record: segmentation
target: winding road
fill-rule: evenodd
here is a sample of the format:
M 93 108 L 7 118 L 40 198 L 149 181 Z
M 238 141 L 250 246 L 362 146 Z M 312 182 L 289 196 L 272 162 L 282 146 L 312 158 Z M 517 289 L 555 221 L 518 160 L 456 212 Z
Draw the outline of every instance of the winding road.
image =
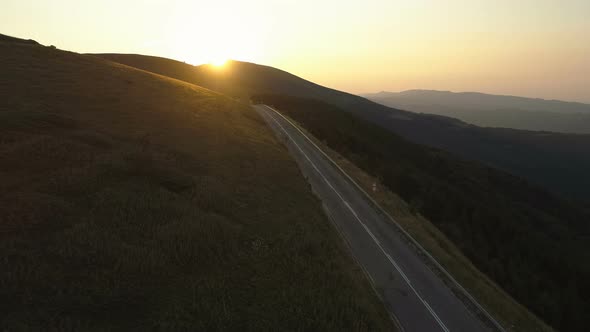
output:
M 362 267 L 400 329 L 407 332 L 454 331 L 476 332 L 489 330 L 454 294 L 445 284 L 424 262 L 412 248 L 401 237 L 395 225 L 369 202 L 365 194 L 358 189 L 312 141 L 289 120 L 271 107 L 264 105 L 253 106 L 262 116 L 275 133 L 286 145 L 316 194 L 322 201 L 336 227 L 346 241 L 354 257 Z

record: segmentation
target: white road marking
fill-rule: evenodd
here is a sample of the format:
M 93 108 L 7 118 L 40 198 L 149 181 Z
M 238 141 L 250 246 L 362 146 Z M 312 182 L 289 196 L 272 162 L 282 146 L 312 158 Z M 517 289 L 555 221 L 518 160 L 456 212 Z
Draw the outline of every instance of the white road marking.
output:
M 384 210 L 379 206 L 377 202 L 359 185 L 334 161 L 315 143 L 300 129 L 295 126 L 289 119 L 268 105 L 263 105 L 267 108 L 283 119 L 292 126 L 336 168 L 340 170 L 343 175 L 348 178 L 353 185 L 369 200 L 380 209 L 383 214 L 387 216 L 408 239 L 440 270 L 471 302 L 475 306 L 479 309 L 498 330 L 502 332 L 507 332 L 497 320 L 464 288 L 419 242 L 418 242 L 402 227 Z M 473 316 L 473 311 L 469 313 Z
M 408 285 L 430 313 L 442 329 L 446 332 L 450 332 L 449 330 L 428 303 L 424 300 L 413 286 L 407 276 L 391 256 L 385 251 L 380 242 L 366 225 L 359 217 L 356 212 L 327 179 L 324 175 L 303 150 L 286 130 L 274 117 L 265 111 L 265 112 L 285 134 L 292 142 L 318 173 L 326 183 L 336 194 L 344 204 L 345 204 L 352 214 L 363 227 L 393 266 L 397 270 Z

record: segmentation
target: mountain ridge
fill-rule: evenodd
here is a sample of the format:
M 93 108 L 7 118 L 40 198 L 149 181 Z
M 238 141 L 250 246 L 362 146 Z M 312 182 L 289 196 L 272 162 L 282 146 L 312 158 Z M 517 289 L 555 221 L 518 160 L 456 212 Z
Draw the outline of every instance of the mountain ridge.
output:
M 471 124 L 484 127 L 509 128 L 521 130 L 554 132 L 572 134 L 590 134 L 590 105 L 584 103 L 500 95 L 494 95 L 475 92 L 463 92 L 457 93 L 448 91 L 426 90 L 409 90 L 400 92 L 382 92 L 362 95 L 386 106 L 401 108 L 417 113 L 442 115 L 456 118 Z
M 555 112 L 582 113 L 590 113 L 590 104 L 576 101 L 567 101 L 556 99 L 535 98 L 501 94 L 493 94 L 474 91 L 466 91 L 456 92 L 448 90 L 416 89 L 410 89 L 397 92 L 385 91 L 385 90 L 375 93 L 364 93 L 358 95 L 370 99 L 379 99 L 397 96 L 423 96 L 434 95 L 447 97 L 452 96 L 462 97 L 493 98 L 508 100 L 514 100 L 526 103 L 533 104 L 521 109 L 524 110 L 541 110 Z M 552 107 L 562 106 L 563 110 L 556 110 Z M 538 104 L 547 104 L 543 107 L 539 107 Z
M 326 88 L 275 68 L 248 63 L 245 70 L 241 67 L 234 71 L 230 67 L 219 69 L 208 65 L 194 66 L 171 60 L 162 65 L 151 62 L 149 58 L 125 55 L 110 55 L 102 57 L 165 75 L 174 71 L 184 71 L 183 78 L 176 77 L 247 101 L 254 94 L 280 94 L 320 100 L 337 106 L 341 109 L 396 133 L 413 142 L 439 148 L 455 154 L 462 158 L 479 161 L 491 166 L 511 172 L 547 189 L 576 200 L 590 200 L 590 177 L 586 177 L 586 170 L 590 168 L 590 157 L 587 153 L 590 148 L 590 135 L 574 135 L 554 133 L 546 133 L 478 127 L 458 119 L 443 115 L 429 114 L 421 114 L 386 106 L 359 96 Z

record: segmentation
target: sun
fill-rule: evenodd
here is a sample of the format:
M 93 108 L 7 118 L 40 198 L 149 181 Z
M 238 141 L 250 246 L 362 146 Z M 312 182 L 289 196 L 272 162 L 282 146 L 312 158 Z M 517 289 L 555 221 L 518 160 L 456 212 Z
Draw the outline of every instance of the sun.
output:
M 215 67 L 222 67 L 226 64 L 228 60 L 227 58 L 219 57 L 220 58 L 211 59 L 208 63 Z
M 213 68 L 222 70 L 230 66 L 232 59 L 241 61 L 260 62 L 260 58 L 266 54 L 265 49 L 268 26 L 258 21 L 253 22 L 243 13 L 249 13 L 251 9 L 247 1 L 241 3 L 240 1 L 232 2 L 231 6 L 225 1 L 214 1 L 203 10 L 202 5 L 196 4 L 188 7 L 178 6 L 170 15 L 170 23 L 165 27 L 166 31 L 161 46 L 170 57 L 195 65 L 201 65 L 206 64 Z M 197 33 L 199 39 L 194 39 Z M 195 4 L 202 1 L 194 1 Z M 194 3 L 190 1 L 186 3 Z

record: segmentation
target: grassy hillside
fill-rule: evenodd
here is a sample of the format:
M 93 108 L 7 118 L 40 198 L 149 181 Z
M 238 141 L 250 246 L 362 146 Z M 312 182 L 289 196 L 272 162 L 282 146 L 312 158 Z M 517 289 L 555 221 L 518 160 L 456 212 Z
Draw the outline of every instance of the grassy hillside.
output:
M 334 105 L 358 117 L 378 125 L 413 142 L 439 148 L 456 154 L 466 159 L 478 161 L 522 177 L 549 190 L 590 206 L 590 177 L 586 174 L 590 167 L 590 135 L 582 135 L 530 132 L 528 131 L 477 127 L 452 118 L 428 114 L 418 114 L 387 107 L 357 96 L 326 88 L 274 68 L 241 62 L 231 62 L 224 68 L 220 69 L 206 65 L 197 67 L 172 60 L 134 55 L 99 55 L 132 66 L 184 80 L 243 99 L 255 94 L 280 94 L 320 100 Z
M 582 331 L 586 325 L 586 310 L 590 305 L 590 224 L 590 213 L 531 185 L 521 179 L 479 164 L 464 161 L 442 151 L 411 143 L 386 130 L 347 113 L 330 104 L 308 99 L 275 95 L 259 95 L 253 99 L 272 105 L 299 122 L 319 139 L 373 176 L 409 203 L 411 210 L 428 218 L 472 261 L 477 268 L 489 276 L 515 298 L 553 326 L 563 331 Z
M 39 46 L 0 41 L 0 218 L 0 331 L 32 330 L 87 331 L 122 330 L 216 331 L 221 330 L 257 331 L 264 330 L 391 330 L 391 321 L 360 270 L 356 267 L 288 153 L 252 109 L 211 91 L 186 83 L 99 59 Z
M 38 45 L 38 42 L 35 41 L 31 39 L 26 40 L 6 35 L 0 34 L 0 42 L 5 43 L 24 44 L 34 45 Z
M 96 56 L 120 63 L 182 80 L 218 91 L 232 97 L 248 100 L 251 95 L 259 93 L 272 93 L 287 94 L 304 97 L 311 97 L 332 102 L 341 106 L 357 103 L 359 100 L 382 108 L 388 108 L 362 98 L 339 91 L 326 88 L 276 68 L 251 63 L 236 61 L 230 61 L 221 68 L 210 65 L 193 66 L 182 62 L 164 58 L 130 54 L 96 54 Z M 408 112 L 404 113 L 413 114 Z

